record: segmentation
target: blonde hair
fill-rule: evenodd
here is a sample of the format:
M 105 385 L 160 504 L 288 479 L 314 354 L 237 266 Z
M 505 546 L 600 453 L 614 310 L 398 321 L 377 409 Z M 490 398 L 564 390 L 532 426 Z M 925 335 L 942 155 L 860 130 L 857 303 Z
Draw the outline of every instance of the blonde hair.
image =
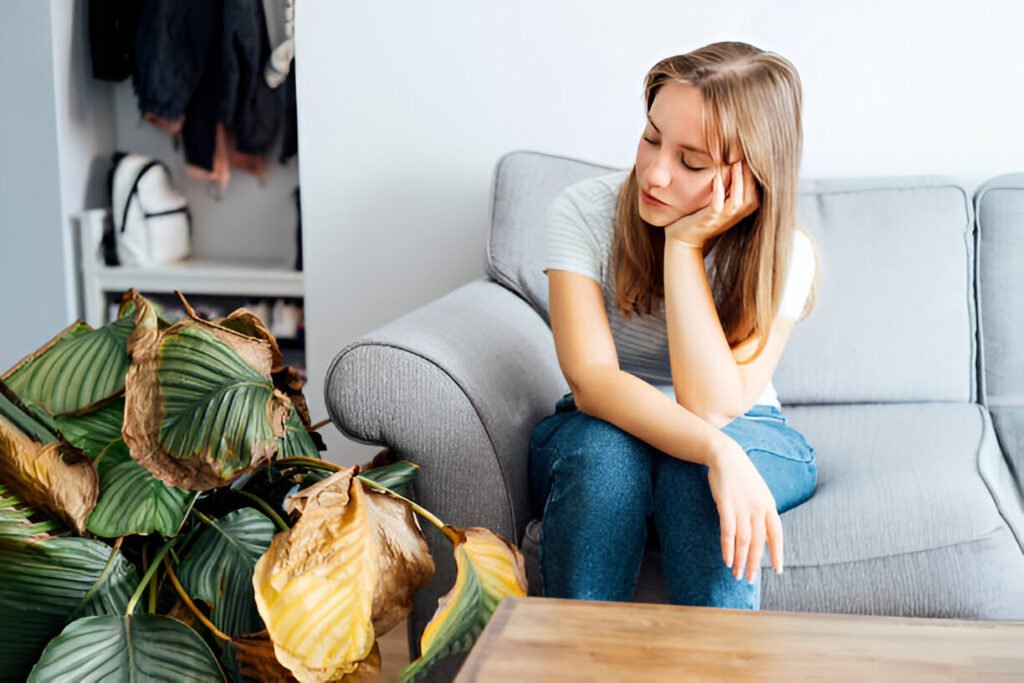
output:
M 718 314 L 731 349 L 756 335 L 761 336 L 755 352 L 746 362 L 754 361 L 763 349 L 781 300 L 795 229 L 800 229 L 810 240 L 816 264 L 814 281 L 800 320 L 812 311 L 820 278 L 817 249 L 809 232 L 797 220 L 798 171 L 802 152 L 801 84 L 795 67 L 783 57 L 742 42 L 720 42 L 659 61 L 645 76 L 646 109 L 649 113 L 659 88 L 669 80 L 697 87 L 702 97 L 702 131 L 706 142 L 712 140 L 711 131 L 717 131 L 717 147 L 709 150 L 717 164 L 724 164 L 730 150 L 740 150 L 760 189 L 760 207 L 728 230 L 706 241 L 705 254 L 715 251 L 709 280 Z M 625 316 L 654 314 L 664 301 L 663 269 L 664 230 L 645 222 L 638 213 L 638 188 L 635 163 L 618 196 L 611 259 L 616 285 L 617 305 Z

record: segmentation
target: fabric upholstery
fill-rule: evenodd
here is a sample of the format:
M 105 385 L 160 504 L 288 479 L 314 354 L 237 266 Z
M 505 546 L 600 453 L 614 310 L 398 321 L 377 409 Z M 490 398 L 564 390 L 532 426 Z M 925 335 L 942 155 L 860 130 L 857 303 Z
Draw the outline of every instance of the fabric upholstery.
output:
M 817 241 L 821 274 L 817 307 L 795 330 L 773 381 L 782 404 L 976 400 L 976 360 L 973 279 L 972 204 L 964 189 L 943 176 L 915 176 L 903 178 L 804 179 L 800 187 L 797 216 Z M 547 205 L 561 189 L 580 179 L 609 172 L 606 166 L 530 152 L 516 152 L 502 157 L 495 174 L 493 223 L 488 244 L 487 274 L 527 300 L 548 323 L 547 285 L 543 270 L 546 241 L 543 217 Z
M 939 176 L 802 180 L 798 216 L 817 242 L 822 276 L 817 306 L 793 333 L 774 379 L 785 414 L 817 450 L 819 488 L 809 502 L 784 514 L 786 572 L 777 577 L 764 559 L 762 609 L 1024 620 L 1024 497 L 1024 351 L 1015 332 L 1024 328 L 1024 295 L 1014 280 L 1024 259 L 1024 174 L 992 179 L 972 199 L 953 180 Z M 502 156 L 494 171 L 492 220 L 486 255 L 486 275 L 346 345 L 329 365 L 324 395 L 334 425 L 357 441 L 390 446 L 397 455 L 421 464 L 411 495 L 450 525 L 486 527 L 522 546 L 529 577 L 536 573 L 536 545 L 542 521 L 531 520 L 526 473 L 528 440 L 533 427 L 568 390 L 557 361 L 547 313 L 547 286 L 541 272 L 545 246 L 541 219 L 548 202 L 566 185 L 614 168 L 542 153 L 519 151 Z M 417 657 L 420 634 L 455 578 L 450 544 L 428 524 L 423 526 L 438 568 L 433 582 L 417 593 L 409 627 L 410 651 Z M 663 601 L 656 537 L 652 539 L 635 599 Z M 453 656 L 426 679 L 449 680 L 460 659 Z

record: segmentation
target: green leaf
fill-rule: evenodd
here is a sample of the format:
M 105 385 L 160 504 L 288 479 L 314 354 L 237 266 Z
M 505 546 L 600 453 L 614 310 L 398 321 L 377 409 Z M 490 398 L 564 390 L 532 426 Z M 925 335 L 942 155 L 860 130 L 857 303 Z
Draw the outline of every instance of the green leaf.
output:
M 417 476 L 420 466 L 408 460 L 401 460 L 388 465 L 360 472 L 359 476 L 373 481 L 400 494 L 404 495 L 409 485 Z
M 44 537 L 55 534 L 67 532 L 67 527 L 58 521 L 47 519 L 37 511 L 20 501 L 15 494 L 0 483 L 0 537 L 17 537 L 23 539 L 27 539 L 31 537 Z
M 80 323 L 71 327 L 5 375 L 4 379 L 13 391 L 24 401 L 34 403 L 53 415 L 76 412 L 108 397 L 116 395 L 124 389 L 125 375 L 130 363 L 126 348 L 127 339 L 134 326 L 133 318 L 120 318 L 94 331 Z
M 292 410 L 285 424 L 285 436 L 278 439 L 279 448 L 276 457 L 282 458 L 287 457 L 303 456 L 320 459 L 319 451 L 305 426 L 302 422 L 296 410 Z
M 122 395 L 88 413 L 72 416 L 63 416 L 56 418 L 57 427 L 68 442 L 77 447 L 94 459 L 106 449 L 122 439 L 121 430 L 123 424 L 125 400 Z
M 12 424 L 24 434 L 41 444 L 49 444 L 60 440 L 53 429 L 42 417 L 37 410 L 35 411 L 18 398 L 3 381 L 0 381 L 0 415 Z
M 179 457 L 187 458 L 201 455 L 222 465 L 224 474 L 229 475 L 248 466 L 256 443 L 268 443 L 274 438 L 266 417 L 267 406 L 273 395 L 273 382 L 261 375 L 226 345 L 211 334 L 197 327 L 186 327 L 164 340 L 159 365 L 161 395 L 164 411 L 159 440 L 165 450 Z
M 188 490 L 166 485 L 141 465 L 131 459 L 128 449 L 123 440 L 118 439 L 106 452 L 97 465 L 100 478 L 100 488 L 99 499 L 88 520 L 87 529 L 98 536 L 110 538 L 134 534 L 146 535 L 156 531 L 167 537 L 176 535 L 186 515 L 192 493 Z
M 163 615 L 140 614 L 127 616 L 98 616 L 82 618 L 71 623 L 48 645 L 28 678 L 29 682 L 56 681 L 74 681 L 83 683 L 95 681 L 224 681 L 224 676 L 210 648 L 197 633 L 178 620 Z
M 0 658 L 0 678 L 23 679 L 46 645 L 66 624 L 69 618 L 80 615 L 115 614 L 122 612 L 138 582 L 135 567 L 118 552 L 100 541 L 75 537 L 55 537 L 37 541 L 20 541 L 0 537 L 0 627 L 0 640 L 3 644 L 4 656 Z M 93 594 L 83 605 L 81 600 L 95 587 Z
M 255 632 L 264 629 L 264 624 L 256 608 L 253 585 L 253 573 L 256 563 L 269 547 L 276 530 L 275 526 L 266 516 L 252 508 L 242 508 L 213 521 L 213 526 L 203 532 L 197 540 L 189 557 L 181 563 L 178 574 L 181 582 L 190 597 L 204 600 L 212 604 L 212 621 L 217 628 L 231 636 Z

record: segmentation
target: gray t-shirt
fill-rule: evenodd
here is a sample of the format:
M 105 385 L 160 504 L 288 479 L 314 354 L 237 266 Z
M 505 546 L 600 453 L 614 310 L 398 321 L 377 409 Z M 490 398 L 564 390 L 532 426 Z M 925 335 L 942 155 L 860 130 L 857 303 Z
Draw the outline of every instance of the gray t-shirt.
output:
M 631 168 L 585 179 L 565 188 L 548 207 L 546 217 L 547 249 L 544 273 L 551 269 L 571 271 L 587 276 L 601 284 L 607 314 L 621 369 L 635 375 L 657 387 L 674 400 L 664 304 L 651 316 L 635 315 L 628 321 L 615 304 L 615 286 L 610 269 L 610 262 L 616 204 L 619 191 Z M 809 293 L 814 274 L 814 259 L 809 240 L 798 229 L 795 234 L 790 266 L 779 314 L 798 319 Z M 781 409 L 773 383 L 769 382 L 755 403 L 773 405 Z M 706 256 L 706 265 L 711 263 L 714 254 Z

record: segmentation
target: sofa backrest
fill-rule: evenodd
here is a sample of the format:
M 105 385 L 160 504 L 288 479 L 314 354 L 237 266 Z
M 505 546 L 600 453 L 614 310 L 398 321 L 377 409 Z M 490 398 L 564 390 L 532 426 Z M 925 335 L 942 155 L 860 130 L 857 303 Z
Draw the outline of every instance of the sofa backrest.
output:
M 983 183 L 974 194 L 978 231 L 979 312 L 981 323 L 980 337 L 982 354 L 981 401 L 988 406 L 1001 445 L 1012 461 L 1018 482 L 1024 488 L 1024 282 L 1024 173 L 997 176 Z
M 773 380 L 783 405 L 865 402 L 977 401 L 977 361 L 975 284 L 974 207 L 965 190 L 949 177 L 925 176 L 818 179 L 801 180 L 797 217 L 816 239 L 821 275 L 816 307 L 794 330 Z M 547 206 L 564 187 L 584 178 L 606 173 L 617 168 L 538 152 L 518 151 L 503 155 L 495 169 L 492 192 L 493 207 L 486 264 L 486 274 L 524 298 L 549 324 L 546 276 L 542 273 L 546 244 L 544 217 Z

